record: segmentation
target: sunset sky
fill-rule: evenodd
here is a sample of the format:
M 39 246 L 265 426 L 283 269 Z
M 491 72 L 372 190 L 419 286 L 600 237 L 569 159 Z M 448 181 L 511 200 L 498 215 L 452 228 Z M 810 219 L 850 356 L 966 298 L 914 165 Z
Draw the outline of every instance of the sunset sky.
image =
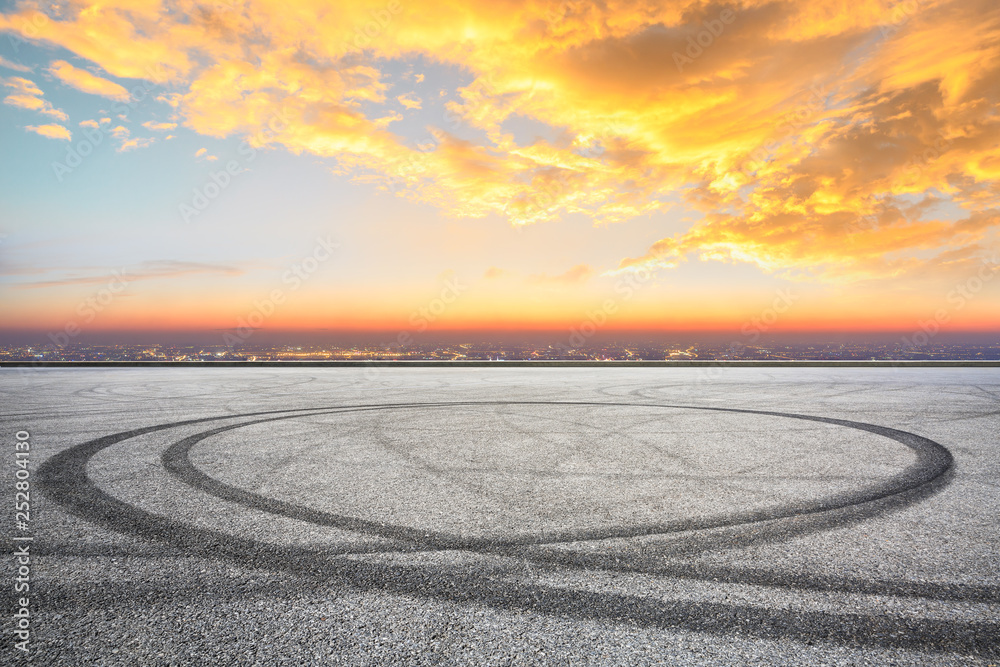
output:
M 946 330 L 1000 331 L 1000 99 L 1000 7 L 995 0 L 660 2 L 478 2 L 402 0 L 359 2 L 72 0 L 61 3 L 21 2 L 0 4 L 0 286 L 4 331 L 13 331 L 224 330 L 246 321 L 270 330 L 487 331 L 567 330 L 591 318 L 607 331 L 737 331 L 775 307 L 769 331 L 913 331 L 932 319 Z

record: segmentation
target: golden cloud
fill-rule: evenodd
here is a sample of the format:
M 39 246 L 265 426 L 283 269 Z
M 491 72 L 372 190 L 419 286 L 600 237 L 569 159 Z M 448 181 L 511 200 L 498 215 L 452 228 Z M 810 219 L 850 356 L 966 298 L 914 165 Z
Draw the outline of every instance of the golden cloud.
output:
M 123 86 L 95 75 L 88 71 L 78 68 L 63 60 L 51 62 L 48 72 L 67 85 L 86 93 L 97 95 L 124 102 L 130 100 L 130 94 Z
M 43 92 L 33 81 L 20 77 L 10 77 L 4 81 L 5 87 L 12 88 L 14 92 L 5 97 L 4 104 L 19 108 L 38 112 L 64 122 L 69 119 L 68 115 L 60 109 L 56 109 L 46 100 L 42 99 Z
M 397 100 L 405 109 L 414 109 L 418 110 L 422 108 L 422 100 L 411 92 L 406 94 L 397 96 Z
M 580 213 L 600 222 L 620 222 L 677 204 L 706 213 L 694 226 L 624 260 L 620 269 L 674 266 L 688 257 L 750 264 L 791 277 L 848 280 L 896 275 L 957 252 L 986 253 L 994 247 L 1000 194 L 1000 158 L 996 156 L 1000 70 L 1000 8 L 991 0 L 927 0 L 922 2 L 745 0 L 724 5 L 699 1 L 607 3 L 543 0 L 528 3 L 372 0 L 340 4 L 259 0 L 211 6 L 184 0 L 164 3 L 80 2 L 42 13 L 31 2 L 0 18 L 0 28 L 26 39 L 61 46 L 115 76 L 169 83 L 173 92 L 158 96 L 185 127 L 209 137 L 242 136 L 255 148 L 270 146 L 337 159 L 337 171 L 460 216 L 503 215 L 514 224 L 532 224 Z M 413 91 L 412 65 L 418 57 L 461 70 L 466 84 L 446 91 L 440 101 Z M 441 117 L 419 136 L 396 134 L 399 104 Z M 513 129 L 524 119 L 549 130 L 527 139 Z
M 142 123 L 143 127 L 153 131 L 167 131 L 175 129 L 178 125 L 176 123 L 166 122 L 147 121 Z
M 72 137 L 71 132 L 66 128 L 57 124 L 48 124 L 37 126 L 26 126 L 25 129 L 47 138 L 60 139 L 69 141 Z
M 147 147 L 155 143 L 155 139 L 150 137 L 137 137 L 124 140 L 119 146 L 117 150 L 119 152 L 126 152 L 128 151 Z

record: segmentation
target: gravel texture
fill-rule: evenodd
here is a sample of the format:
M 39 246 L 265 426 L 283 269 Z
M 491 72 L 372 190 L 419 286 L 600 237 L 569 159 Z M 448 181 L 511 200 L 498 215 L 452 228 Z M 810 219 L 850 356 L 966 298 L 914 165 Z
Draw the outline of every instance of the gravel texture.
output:
M 0 368 L 6 458 L 2 492 L 14 507 L 15 432 L 30 432 L 31 521 L 24 531 L 5 518 L 4 543 L 10 555 L 31 536 L 30 662 L 43 665 L 346 664 L 998 665 L 1000 653 L 1000 370 L 953 368 L 378 368 L 90 368 L 54 369 Z M 8 610 L 17 610 L 15 557 L 5 561 Z M 0 664 L 27 663 L 6 631 Z

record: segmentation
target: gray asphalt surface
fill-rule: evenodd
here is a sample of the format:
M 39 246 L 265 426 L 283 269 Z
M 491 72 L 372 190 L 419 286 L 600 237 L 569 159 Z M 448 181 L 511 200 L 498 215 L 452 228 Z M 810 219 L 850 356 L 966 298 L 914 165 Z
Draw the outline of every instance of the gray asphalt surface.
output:
M 4 431 L 4 541 L 9 555 L 31 535 L 31 662 L 44 665 L 365 664 L 997 665 L 1000 657 L 1000 369 L 538 368 L 0 369 Z M 24 532 L 13 527 L 15 431 L 30 432 L 31 522 Z M 0 664 L 25 662 L 7 631 Z M 16 560 L 5 561 L 8 608 L 13 613 Z

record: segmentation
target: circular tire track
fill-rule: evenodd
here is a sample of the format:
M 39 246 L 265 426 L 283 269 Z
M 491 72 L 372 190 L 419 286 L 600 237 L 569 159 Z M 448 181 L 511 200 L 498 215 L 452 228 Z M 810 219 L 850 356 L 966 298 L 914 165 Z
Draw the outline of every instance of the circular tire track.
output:
M 574 590 L 497 577 L 505 571 L 503 564 L 483 575 L 468 567 L 412 565 L 345 558 L 330 550 L 276 545 L 195 526 L 134 507 L 104 492 L 86 475 L 86 464 L 100 451 L 131 438 L 177 427 L 237 418 L 254 418 L 239 424 L 216 427 L 177 442 L 164 453 L 163 461 L 174 474 L 202 491 L 265 511 L 399 540 L 404 546 L 373 550 L 456 549 L 505 554 L 515 549 L 569 541 L 630 537 L 715 528 L 734 530 L 755 526 L 771 539 L 827 528 L 914 503 L 948 483 L 954 459 L 945 447 L 922 436 L 873 424 L 799 414 L 729 408 L 634 403 L 487 401 L 364 405 L 266 411 L 178 421 L 108 435 L 64 450 L 45 461 L 36 474 L 44 492 L 68 511 L 111 530 L 165 543 L 199 557 L 286 572 L 366 590 L 429 597 L 450 602 L 483 604 L 502 609 L 551 613 L 584 620 L 623 622 L 644 627 L 679 629 L 718 634 L 737 633 L 764 639 L 823 640 L 857 646 L 877 646 L 929 651 L 951 651 L 992 657 L 1000 655 L 1000 626 L 990 623 L 888 617 L 822 612 L 797 612 L 739 604 L 648 599 L 631 595 Z M 509 540 L 472 539 L 398 526 L 382 526 L 351 517 L 327 513 L 260 496 L 219 482 L 196 470 L 187 458 L 192 446 L 212 434 L 253 424 L 312 415 L 373 410 L 430 409 L 475 405 L 619 406 L 730 412 L 814 421 L 875 433 L 913 449 L 918 459 L 901 473 L 877 485 L 814 503 L 732 515 L 709 521 L 681 522 L 596 531 L 570 531 L 558 536 Z M 936 596 L 933 585 L 908 584 L 900 587 L 899 594 Z M 714 581 L 771 584 L 741 578 L 735 570 L 729 578 L 717 568 L 709 575 Z M 796 582 L 796 574 L 788 574 L 786 586 L 810 588 L 808 576 Z M 576 565 L 574 557 L 557 556 L 542 559 Z M 994 601 L 995 592 L 985 591 L 985 601 Z M 677 572 L 678 576 L 698 576 L 692 572 Z
M 183 439 L 168 448 L 161 459 L 166 469 L 185 483 L 205 493 L 261 511 L 319 525 L 412 543 L 428 549 L 458 549 L 478 551 L 507 550 L 512 547 L 528 546 L 618 538 L 628 538 L 741 526 L 838 510 L 911 492 L 937 479 L 950 469 L 953 459 L 946 448 L 930 440 L 910 433 L 864 423 L 795 414 L 735 409 L 669 405 L 609 402 L 479 401 L 426 404 L 397 404 L 337 408 L 312 412 L 309 416 L 366 411 L 428 409 L 479 406 L 530 406 L 641 407 L 655 409 L 709 410 L 791 418 L 822 422 L 872 432 L 903 444 L 916 453 L 918 459 L 902 472 L 878 484 L 806 503 L 796 503 L 760 510 L 733 513 L 696 520 L 684 520 L 624 527 L 548 532 L 544 537 L 528 534 L 505 539 L 472 538 L 424 529 L 368 521 L 347 515 L 325 512 L 260 495 L 216 480 L 198 469 L 190 460 L 190 452 L 196 444 L 217 434 L 251 425 L 298 418 L 301 414 L 266 417 L 210 429 Z M 800 528 L 806 529 L 806 522 L 800 522 Z
M 817 523 L 808 521 L 811 515 L 830 514 L 835 526 L 847 512 L 861 510 L 865 518 L 888 507 L 908 504 L 941 487 L 953 463 L 952 455 L 942 445 L 916 434 L 867 423 L 791 413 L 715 407 L 608 402 L 494 401 L 381 404 L 266 411 L 172 422 L 105 436 L 65 450 L 46 461 L 39 469 L 39 481 L 53 498 L 76 514 L 103 524 L 109 505 L 131 507 L 100 490 L 86 475 L 86 465 L 98 452 L 134 437 L 176 427 L 236 418 L 257 417 L 248 421 L 217 427 L 189 436 L 170 446 L 161 457 L 166 469 L 187 484 L 205 493 L 261 511 L 320 525 L 387 538 L 423 549 L 458 549 L 490 551 L 519 547 L 615 538 L 625 538 L 743 526 L 785 519 L 797 519 L 797 525 L 783 527 L 783 533 L 813 530 Z M 539 536 L 526 535 L 510 539 L 469 538 L 456 535 L 370 521 L 346 515 L 325 512 L 256 494 L 221 482 L 198 470 L 188 459 L 194 444 L 219 433 L 251 425 L 306 416 L 372 411 L 500 406 L 538 406 L 639 407 L 655 409 L 717 411 L 789 418 L 832 424 L 874 433 L 898 442 L 914 451 L 918 459 L 900 473 L 876 485 L 810 502 L 702 519 L 625 527 L 565 531 Z M 830 521 L 822 520 L 818 523 L 829 528 Z

